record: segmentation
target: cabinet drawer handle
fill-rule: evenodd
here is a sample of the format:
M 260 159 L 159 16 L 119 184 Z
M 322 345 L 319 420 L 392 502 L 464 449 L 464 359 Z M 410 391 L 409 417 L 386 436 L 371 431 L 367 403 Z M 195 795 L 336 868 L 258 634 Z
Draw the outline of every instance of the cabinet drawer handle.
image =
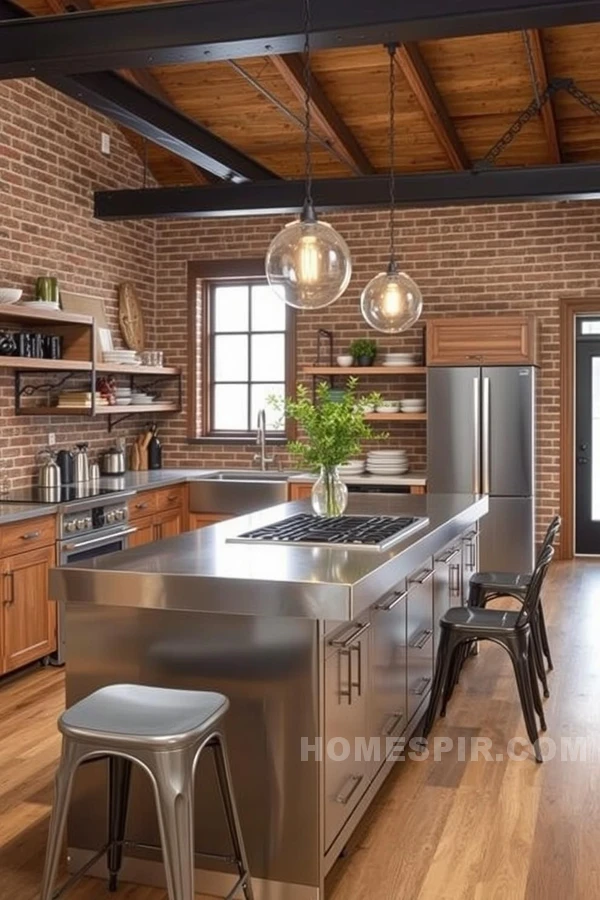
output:
M 365 776 L 352 775 L 342 789 L 335 798 L 335 802 L 343 805 L 347 805 L 353 795 L 363 780 Z M 345 788 L 349 788 L 345 794 L 344 790 Z
M 449 567 L 450 577 L 449 581 L 450 593 L 454 596 L 460 596 L 460 564 L 454 564 Z
M 408 591 L 397 592 L 392 598 L 391 601 L 387 603 L 377 604 L 375 608 L 379 610 L 386 611 L 390 611 L 394 609 L 399 603 L 407 597 Z
M 168 502 L 174 502 L 178 500 L 179 499 L 178 495 L 169 495 L 167 498 Z
M 330 640 L 330 646 L 339 647 L 343 649 L 347 648 L 365 632 L 371 627 L 371 622 L 369 621 L 364 624 L 359 626 L 357 630 L 353 632 L 350 636 L 342 640 Z
M 436 562 L 439 562 L 443 564 L 447 564 L 451 562 L 460 552 L 460 548 L 456 548 L 449 551 L 444 555 L 440 556 L 436 558 Z
M 466 359 L 483 360 L 483 356 L 482 355 L 474 354 L 466 354 L 465 357 Z
M 424 647 L 432 636 L 433 632 L 431 629 L 425 629 L 415 638 L 409 642 L 409 647 L 413 649 L 423 649 Z
M 11 580 L 10 586 L 11 594 L 10 599 L 4 601 L 4 606 L 8 607 L 14 604 L 15 600 L 14 595 L 14 572 L 9 571 L 4 573 L 4 577 Z
M 434 569 L 427 569 L 420 573 L 418 577 L 413 577 L 409 578 L 409 583 L 417 584 L 421 585 L 426 583 L 434 574 Z
M 21 534 L 21 539 L 26 541 L 28 540 L 32 540 L 40 537 L 41 535 L 41 531 L 37 530 L 39 531 L 28 532 L 22 535 Z
M 388 719 L 387 726 L 382 733 L 386 736 L 389 736 L 397 727 L 404 718 L 404 713 L 395 713 Z
M 422 677 L 420 680 L 419 687 L 411 688 L 410 692 L 412 695 L 421 696 L 425 693 L 432 679 L 431 677 Z
M 140 510 L 145 509 L 149 506 L 148 502 L 141 502 L 135 504 L 135 508 Z

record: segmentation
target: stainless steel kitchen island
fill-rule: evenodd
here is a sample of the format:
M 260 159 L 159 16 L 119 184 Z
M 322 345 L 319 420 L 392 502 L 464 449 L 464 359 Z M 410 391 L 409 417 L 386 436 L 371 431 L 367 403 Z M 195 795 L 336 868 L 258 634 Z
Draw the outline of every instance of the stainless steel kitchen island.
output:
M 387 755 L 394 739 L 411 737 L 424 711 L 431 683 L 439 617 L 450 604 L 462 603 L 470 575 L 477 567 L 478 520 L 487 513 L 487 497 L 430 494 L 423 496 L 352 496 L 348 512 L 357 515 L 427 516 L 428 524 L 383 551 L 338 544 L 325 547 L 230 543 L 227 539 L 309 509 L 307 503 L 286 504 L 168 540 L 53 571 L 52 593 L 66 607 L 67 705 L 105 684 L 120 682 L 222 691 L 232 700 L 227 729 L 235 787 L 258 900 L 323 900 L 323 880 L 394 763 Z M 69 851 L 75 868 L 105 842 L 105 773 L 102 763 L 87 767 L 79 774 L 69 826 Z M 160 853 L 136 848 L 133 844 L 159 844 L 150 788 L 137 772 L 133 782 L 123 877 L 131 881 L 162 884 Z M 226 833 L 209 758 L 202 763 L 197 777 L 196 848 L 209 853 L 227 852 Z M 199 854 L 197 890 L 224 896 L 234 881 Z

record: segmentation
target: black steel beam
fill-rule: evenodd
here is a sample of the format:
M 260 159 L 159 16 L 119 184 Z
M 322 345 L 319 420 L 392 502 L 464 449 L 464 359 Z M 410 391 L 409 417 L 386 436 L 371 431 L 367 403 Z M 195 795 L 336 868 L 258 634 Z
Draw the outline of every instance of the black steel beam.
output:
M 183 2 L 116 8 L 0 24 L 0 78 L 77 73 L 113 69 L 187 63 L 272 54 L 285 54 L 302 51 L 302 0 L 187 0 Z M 370 44 L 415 41 L 465 35 L 583 23 L 600 19 L 600 0 L 421 0 L 417 3 L 402 3 L 397 0 L 317 0 L 313 10 L 312 44 L 316 49 Z
M 274 173 L 262 166 L 181 113 L 168 103 L 150 95 L 122 77 L 112 72 L 98 72 L 71 76 L 53 75 L 42 79 L 46 84 L 94 109 L 169 151 L 197 165 L 221 179 L 237 182 L 254 179 L 277 178 Z M 0 0 L 0 18 L 29 21 L 29 14 L 8 0 Z
M 579 200 L 600 199 L 600 164 L 518 168 L 502 168 L 478 171 L 429 173 L 396 176 L 396 194 L 399 204 L 405 206 L 433 206 L 524 201 Z M 253 215 L 294 214 L 300 210 L 304 197 L 303 181 L 281 181 L 242 184 L 96 192 L 95 197 L 95 216 L 100 219 L 173 218 L 211 218 Z M 385 207 L 389 200 L 388 180 L 384 175 L 353 178 L 320 179 L 313 182 L 313 194 L 317 209 L 325 211 L 378 207 Z

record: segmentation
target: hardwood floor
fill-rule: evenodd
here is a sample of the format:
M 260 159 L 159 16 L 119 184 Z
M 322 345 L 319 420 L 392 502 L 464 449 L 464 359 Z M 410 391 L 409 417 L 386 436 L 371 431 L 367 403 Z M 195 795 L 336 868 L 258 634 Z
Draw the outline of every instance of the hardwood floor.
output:
M 600 562 L 555 563 L 544 598 L 556 670 L 550 675 L 551 698 L 546 702 L 549 736 L 559 745 L 557 757 L 537 766 L 530 757 L 526 761 L 470 759 L 470 738 L 487 737 L 493 741 L 493 753 L 505 752 L 508 739 L 525 734 L 510 663 L 501 649 L 489 646 L 467 664 L 445 720 L 439 720 L 431 737 L 466 738 L 466 761 L 460 762 L 456 751 L 442 754 L 440 760 L 399 762 L 354 839 L 345 858 L 339 861 L 327 880 L 327 900 L 579 900 L 600 899 L 600 702 Z M 38 670 L 0 687 L 0 897 L 7 900 L 37 900 L 51 796 L 51 782 L 59 747 L 55 723 L 63 702 L 63 675 L 59 670 Z M 560 739 L 580 736 L 590 741 L 586 761 L 560 761 Z M 87 878 L 69 894 L 73 900 L 108 900 L 104 883 Z M 116 896 L 130 900 L 166 900 L 165 891 L 124 884 Z

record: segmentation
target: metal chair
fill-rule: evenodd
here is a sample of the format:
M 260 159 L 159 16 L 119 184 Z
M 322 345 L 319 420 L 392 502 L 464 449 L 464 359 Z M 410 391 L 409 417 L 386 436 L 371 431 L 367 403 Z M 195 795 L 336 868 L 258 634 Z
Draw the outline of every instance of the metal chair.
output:
M 484 606 L 490 601 L 503 596 L 509 596 L 523 603 L 527 588 L 532 576 L 528 573 L 483 572 L 474 574 L 470 581 L 468 604 L 474 606 Z M 538 623 L 534 634 L 536 658 L 536 667 L 544 688 L 545 695 L 549 696 L 543 661 L 541 657 L 542 652 L 546 658 L 549 670 L 554 669 L 549 645 L 542 602 L 540 598 L 539 606 Z M 560 530 L 561 524 L 561 519 L 558 515 L 553 518 L 548 527 L 546 534 L 538 555 L 538 559 L 547 546 L 553 546 Z
M 524 601 L 520 611 L 499 610 L 473 606 L 451 608 L 440 619 L 441 634 L 430 701 L 424 722 L 423 737 L 427 737 L 433 727 L 439 703 L 443 696 L 443 715 L 452 692 L 461 662 L 463 650 L 475 641 L 488 640 L 503 646 L 509 654 L 513 665 L 528 736 L 534 748 L 536 760 L 542 762 L 535 715 L 539 715 L 542 731 L 546 726 L 531 647 L 531 627 L 537 613 L 541 588 L 554 551 L 551 546 L 547 546 L 540 557 L 527 589 Z
M 235 802 L 225 742 L 221 726 L 230 701 L 222 694 L 131 685 L 113 685 L 98 690 L 63 713 L 58 723 L 63 739 L 62 754 L 55 782 L 55 796 L 51 819 L 40 900 L 55 900 L 106 853 L 109 876 L 108 889 L 115 892 L 122 862 L 131 770 L 134 763 L 140 766 L 151 779 L 155 797 L 169 900 L 194 900 L 194 774 L 200 755 L 210 747 L 214 753 L 218 782 L 234 855 L 222 858 L 235 864 L 238 877 L 226 900 L 231 900 L 241 888 L 247 900 L 254 900 L 241 829 Z M 74 776 L 79 765 L 108 758 L 109 768 L 109 821 L 107 842 L 89 862 L 54 893 L 54 888 Z

